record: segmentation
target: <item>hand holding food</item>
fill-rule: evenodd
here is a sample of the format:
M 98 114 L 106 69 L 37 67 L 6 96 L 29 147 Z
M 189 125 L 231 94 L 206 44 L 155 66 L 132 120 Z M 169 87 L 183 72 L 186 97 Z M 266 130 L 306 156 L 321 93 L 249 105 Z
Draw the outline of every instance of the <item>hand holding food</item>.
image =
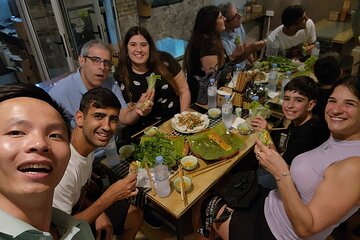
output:
M 268 131 L 265 130 L 263 131 L 259 134 L 259 138 L 262 143 L 267 146 L 268 146 L 273 143 L 271 139 L 271 137 Z
M 150 113 L 154 104 L 153 101 L 155 94 L 154 88 L 153 90 L 149 90 L 145 93 L 143 93 L 138 102 L 136 105 L 136 112 L 141 116 L 145 116 Z
M 129 168 L 129 173 L 133 174 L 137 174 L 138 172 L 138 168 L 140 167 L 141 163 L 138 161 L 134 161 L 130 163 Z

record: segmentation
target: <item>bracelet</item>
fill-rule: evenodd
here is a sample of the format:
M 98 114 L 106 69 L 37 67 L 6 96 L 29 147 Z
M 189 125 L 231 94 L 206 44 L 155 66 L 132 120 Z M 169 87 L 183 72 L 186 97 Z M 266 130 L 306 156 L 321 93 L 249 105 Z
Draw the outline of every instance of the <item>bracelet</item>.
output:
M 289 172 L 283 172 L 281 175 L 281 176 L 286 177 L 287 176 L 291 176 L 291 173 Z M 280 177 L 275 177 L 276 181 L 279 182 L 280 181 Z

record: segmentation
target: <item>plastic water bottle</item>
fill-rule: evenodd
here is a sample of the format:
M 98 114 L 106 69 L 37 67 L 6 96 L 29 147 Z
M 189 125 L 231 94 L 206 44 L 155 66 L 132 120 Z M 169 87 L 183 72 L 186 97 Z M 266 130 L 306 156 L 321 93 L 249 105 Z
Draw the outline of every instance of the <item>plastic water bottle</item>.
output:
M 280 47 L 280 41 L 277 35 L 276 35 L 273 41 L 268 41 L 267 43 L 265 56 L 266 55 L 267 57 L 272 56 L 278 56 Z
M 115 138 L 115 136 L 113 136 L 110 140 L 109 142 L 105 147 L 106 160 L 110 167 L 117 165 L 120 161 L 117 149 Z
M 233 106 L 230 100 L 230 96 L 228 95 L 225 96 L 225 101 L 222 106 L 222 121 L 223 121 L 225 125 L 228 130 L 231 128 L 232 124 L 232 118 Z
M 317 42 L 315 42 L 315 46 L 312 50 L 311 52 L 311 56 L 314 56 L 318 58 L 320 53 L 320 44 L 317 40 Z
M 272 67 L 269 73 L 268 82 L 269 80 L 268 86 L 268 90 L 271 92 L 276 92 L 276 88 L 278 76 L 277 65 L 278 64 L 274 63 L 273 62 Z
M 161 156 L 157 156 L 156 159 L 156 165 L 154 168 L 155 180 L 157 187 L 157 195 L 160 197 L 167 197 L 170 193 L 171 190 L 170 187 L 169 177 L 170 173 L 168 167 L 164 164 L 163 163 L 163 157 Z
M 234 88 L 235 88 L 236 84 L 237 84 L 238 76 L 240 72 L 242 69 L 243 68 L 241 63 L 237 63 L 234 67 L 233 69 L 233 73 L 231 82 L 229 83 L 229 87 Z
M 279 99 L 283 99 L 284 97 L 285 89 L 284 91 L 285 87 L 290 80 L 290 77 L 291 73 L 292 72 L 288 71 L 287 70 L 286 75 L 282 82 L 281 91 L 281 98 Z
M 217 107 L 217 103 L 216 99 L 217 95 L 217 88 L 215 84 L 215 80 L 212 78 L 208 81 L 210 81 L 207 91 L 208 95 L 208 109 L 215 108 Z

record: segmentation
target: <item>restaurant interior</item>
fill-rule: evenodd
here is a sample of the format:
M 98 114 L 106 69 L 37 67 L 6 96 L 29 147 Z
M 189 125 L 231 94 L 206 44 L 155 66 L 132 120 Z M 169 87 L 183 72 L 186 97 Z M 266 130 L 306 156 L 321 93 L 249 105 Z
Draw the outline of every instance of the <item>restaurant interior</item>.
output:
M 158 49 L 169 53 L 182 65 L 185 49 L 192 32 L 196 14 L 200 8 L 209 5 L 217 5 L 228 1 L 216 0 L 80 0 L 75 1 L 67 0 L 54 1 L 46 0 L 39 1 L 31 0 L 0 0 L 0 85 L 14 82 L 33 83 L 47 90 L 64 77 L 78 68 L 78 57 L 80 48 L 85 41 L 92 39 L 101 39 L 110 44 L 113 50 L 113 73 L 119 57 L 119 47 L 126 32 L 132 26 L 139 25 L 148 29 L 155 41 Z M 360 13 L 355 21 L 355 8 L 360 9 L 358 0 L 319 0 L 315 1 L 295 0 L 231 0 L 242 15 L 242 21 L 246 34 L 246 41 L 250 42 L 265 39 L 268 33 L 281 24 L 281 13 L 286 6 L 300 4 L 304 6 L 308 16 L 315 23 L 317 38 L 320 44 L 320 55 L 330 52 L 339 52 L 343 71 L 352 76 L 359 75 L 360 49 L 360 40 L 355 37 L 353 32 L 360 32 L 353 29 L 354 21 L 360 22 Z M 149 195 L 148 200 L 154 214 L 164 223 L 161 229 L 154 229 L 144 223 L 136 237 L 137 240 L 154 239 L 181 239 L 192 240 L 197 238 L 191 223 L 191 206 L 202 193 L 211 188 L 214 184 L 199 186 L 194 184 L 193 194 L 189 193 L 187 197 L 190 204 L 186 205 L 175 190 L 168 200 Z M 325 240 L 360 239 L 360 216 L 359 211 Z M 238 159 L 220 164 L 216 174 L 197 175 L 204 181 L 211 177 L 219 178 L 225 174 L 231 166 L 246 169 L 254 169 L 254 162 L 242 162 Z M 236 156 L 244 156 L 252 150 L 254 139 L 250 139 L 248 143 L 241 147 Z M 163 123 L 158 129 L 178 135 L 171 127 Z M 275 122 L 283 116 L 278 108 L 271 112 Z M 203 160 L 197 169 L 210 167 Z M 171 212 L 170 207 L 181 206 L 178 211 Z M 262 53 L 258 51 L 255 55 L 258 61 Z M 218 105 L 225 100 L 218 96 Z M 110 171 L 112 175 L 106 180 L 111 182 L 114 172 Z M 209 124 L 214 124 L 218 122 L 211 120 Z M 192 177 L 197 174 L 188 172 Z M 110 170 L 113 166 L 107 166 Z

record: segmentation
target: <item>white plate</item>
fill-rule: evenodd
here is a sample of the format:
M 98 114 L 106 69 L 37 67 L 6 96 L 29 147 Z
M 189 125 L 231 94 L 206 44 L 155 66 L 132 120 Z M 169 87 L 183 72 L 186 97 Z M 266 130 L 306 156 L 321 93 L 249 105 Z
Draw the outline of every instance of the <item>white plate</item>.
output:
M 171 121 L 173 129 L 181 133 L 187 134 L 196 133 L 201 131 L 205 129 L 209 126 L 209 121 L 210 123 L 208 116 L 205 114 L 201 114 L 197 112 L 187 112 L 185 111 L 180 114 L 176 114 L 172 119 Z M 177 123 L 179 123 L 179 118 L 181 115 L 185 115 L 186 114 L 190 114 L 198 116 L 203 120 L 201 125 L 197 126 L 193 128 L 188 128 L 185 126 L 181 126 Z

